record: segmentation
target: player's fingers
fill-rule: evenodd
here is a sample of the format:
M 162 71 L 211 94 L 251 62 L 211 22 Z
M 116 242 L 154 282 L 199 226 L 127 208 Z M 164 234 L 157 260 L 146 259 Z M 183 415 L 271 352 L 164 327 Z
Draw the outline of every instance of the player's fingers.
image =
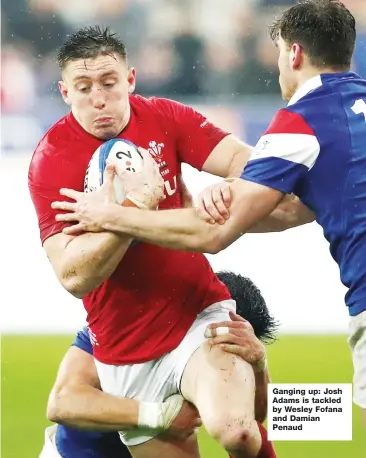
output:
M 240 342 L 239 343 L 233 342 L 224 342 L 218 344 L 219 348 L 228 353 L 234 354 L 236 355 L 248 363 L 257 367 L 257 371 L 260 367 L 263 367 L 263 362 L 265 359 L 265 353 L 253 349 Z M 260 369 L 262 371 L 264 369 Z
M 246 332 L 250 332 L 254 334 L 254 329 L 251 323 L 243 318 L 239 315 L 235 314 L 232 313 L 234 312 L 229 312 L 230 318 L 232 318 L 232 314 L 238 318 L 237 320 L 233 320 L 233 322 L 238 323 L 242 323 L 243 325 L 242 329 L 246 331 Z
M 109 200 L 112 202 L 116 202 L 116 198 L 115 191 L 113 183 L 114 183 L 114 179 L 116 175 L 116 167 L 112 164 L 108 164 L 108 162 L 103 175 L 103 186 L 105 190 Z
M 213 224 L 215 224 L 215 221 L 207 211 L 204 204 L 202 197 L 200 197 L 197 202 L 197 206 L 195 209 L 197 214 L 200 218 L 208 223 Z
M 231 326 L 222 326 L 212 329 L 207 328 L 205 331 L 205 337 L 208 338 L 214 338 L 218 336 L 229 334 L 233 334 L 242 337 L 242 338 L 251 339 L 254 333 L 253 334 L 253 329 L 249 326 L 235 326 L 229 325 Z
M 225 326 L 231 328 L 242 328 L 244 329 L 249 328 L 248 324 L 250 323 L 246 321 L 220 321 L 222 322 L 217 322 L 209 324 L 207 327 L 207 329 L 209 329 L 213 330 L 219 327 L 221 327 Z
M 236 321 L 226 320 L 228 321 L 223 321 L 212 323 L 211 322 L 208 326 L 211 328 L 215 328 L 224 325 L 224 324 L 231 327 L 239 327 L 237 328 L 245 327 L 248 322 L 249 321 Z
M 148 151 L 144 148 L 139 146 L 140 147 L 137 147 L 138 152 L 140 153 L 143 159 L 145 159 L 150 160 L 151 156 Z
M 228 219 L 229 215 L 229 211 L 227 209 L 223 198 L 222 189 L 221 185 L 217 187 L 212 188 L 212 190 L 211 194 L 212 200 L 216 207 L 222 218 L 227 219 Z
M 138 147 L 138 150 L 141 155 L 143 159 L 144 165 L 144 169 L 147 170 L 154 170 L 158 167 L 155 161 L 147 150 L 141 147 Z
M 56 202 L 52 202 L 51 207 L 54 209 L 62 210 L 67 211 L 74 211 L 76 210 L 76 206 L 77 204 L 75 203 L 63 201 L 54 201 Z
M 227 326 L 222 326 L 214 329 L 206 329 L 205 333 L 205 337 L 208 338 L 212 338 L 217 336 L 229 334 L 230 332 L 230 328 Z
M 224 343 L 223 343 L 219 345 L 221 349 L 225 352 L 233 354 L 237 354 L 236 355 L 241 357 L 241 355 L 243 351 L 242 347 L 239 345 Z
M 237 322 L 244 322 L 248 323 L 248 321 L 244 318 L 236 313 L 235 313 L 231 311 L 230 310 L 229 315 L 232 321 Z
M 204 192 L 202 193 L 202 197 L 204 205 L 204 207 L 211 217 L 213 219 L 220 224 L 224 224 L 225 220 L 221 215 L 214 202 L 212 196 L 212 192 L 210 189 L 209 192 Z
M 151 156 L 148 152 L 144 153 L 144 173 L 147 174 L 148 177 L 157 177 L 158 167 L 155 161 Z
M 217 345 L 224 344 L 234 344 L 244 346 L 245 344 L 244 340 L 240 337 L 231 333 L 226 333 L 228 334 L 218 336 L 214 338 L 208 340 L 208 344 L 212 346 Z
M 57 214 L 55 217 L 56 221 L 69 222 L 78 221 L 78 216 L 74 213 L 69 213 L 65 214 Z
M 106 167 L 104 171 L 103 178 L 103 183 L 107 185 L 113 185 L 113 181 L 115 174 L 115 166 L 112 164 L 107 163 Z
M 67 235 L 77 235 L 85 231 L 85 225 L 82 223 L 78 223 L 78 224 L 64 228 L 62 232 Z
M 221 185 L 221 190 L 222 198 L 226 208 L 229 208 L 231 204 L 231 197 L 232 199 L 231 193 L 231 189 L 229 183 L 225 182 Z
M 61 195 L 68 197 L 75 200 L 79 200 L 77 199 L 84 194 L 83 192 L 79 192 L 72 189 L 64 188 L 63 188 L 59 191 Z
M 243 320 L 227 321 L 219 321 L 215 323 L 212 323 L 207 326 L 211 329 L 213 329 L 217 328 L 221 326 L 228 326 L 232 328 L 236 328 L 251 329 L 252 325 L 247 320 L 241 319 Z
M 140 182 L 140 175 L 141 174 L 126 170 L 119 170 L 118 172 L 118 176 L 122 182 L 122 186 L 123 185 L 126 192 L 131 189 L 135 188 L 139 189 L 142 186 Z
M 247 330 L 248 329 L 236 328 L 231 328 L 226 326 L 222 326 L 222 327 L 210 330 L 206 329 L 205 333 L 205 337 L 208 339 L 215 339 L 218 337 L 232 335 L 240 338 L 241 339 L 248 341 L 252 341 L 253 339 L 253 333 Z

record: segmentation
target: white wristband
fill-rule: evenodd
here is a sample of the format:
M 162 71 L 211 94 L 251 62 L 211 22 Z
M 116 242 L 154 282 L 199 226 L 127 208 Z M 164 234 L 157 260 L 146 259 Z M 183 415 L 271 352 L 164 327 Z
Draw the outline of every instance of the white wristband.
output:
M 145 402 L 140 402 L 138 422 L 138 426 L 153 429 L 167 430 L 170 426 L 181 410 L 183 405 L 184 400 L 182 396 L 178 394 L 175 394 L 166 399 L 165 403 Z
M 141 427 L 156 429 L 161 421 L 162 413 L 162 404 L 153 402 L 140 402 L 139 411 L 138 422 L 138 426 Z

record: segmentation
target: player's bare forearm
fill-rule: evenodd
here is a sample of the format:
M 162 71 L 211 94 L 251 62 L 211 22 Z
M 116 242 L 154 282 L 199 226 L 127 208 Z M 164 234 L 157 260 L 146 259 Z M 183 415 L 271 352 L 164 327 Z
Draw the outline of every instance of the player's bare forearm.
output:
M 270 378 L 268 370 L 261 372 L 255 372 L 255 382 L 256 386 L 255 401 L 255 418 L 258 422 L 262 423 L 265 421 L 267 414 L 268 398 L 267 389 L 270 382 Z
M 136 239 L 150 243 L 176 249 L 209 253 L 217 253 L 228 246 L 262 219 L 270 214 L 276 207 L 283 197 L 283 193 L 264 186 L 238 179 L 231 187 L 233 197 L 231 207 L 231 215 L 224 225 L 207 223 L 199 217 L 194 209 L 189 209 L 154 211 L 145 211 L 133 208 L 124 208 L 111 203 L 102 224 L 103 230 L 127 234 Z
M 103 224 L 104 229 L 113 232 L 127 234 L 138 240 L 175 249 L 211 253 L 216 252 L 218 244 L 218 240 L 220 229 L 218 226 L 209 224 L 200 219 L 197 215 L 195 209 L 191 208 L 175 210 L 151 211 L 140 210 L 133 208 L 127 208 L 114 205 L 110 208 L 108 221 Z
M 93 356 L 77 346 L 71 346 L 65 355 L 58 370 L 57 377 L 48 400 L 47 413 L 48 419 L 54 422 L 88 430 L 111 431 L 132 428 L 138 424 L 139 404 L 136 400 L 122 398 L 102 392 Z
M 300 223 L 296 224 L 292 217 L 288 213 L 283 211 L 280 209 L 275 209 L 269 216 L 260 221 L 251 228 L 247 233 L 262 233 L 277 232 L 281 232 L 299 225 L 303 224 L 305 223 Z
M 47 414 L 48 419 L 54 422 L 76 428 L 86 430 L 105 432 L 132 429 L 138 426 L 139 406 L 138 401 L 131 399 L 121 398 L 107 394 L 89 385 L 79 383 L 77 384 L 69 384 L 59 389 L 53 389 L 50 396 Z
M 82 297 L 101 285 L 104 281 L 110 277 L 120 262 L 127 250 L 131 242 L 132 238 L 111 233 L 102 233 L 96 234 L 88 233 L 78 237 L 71 241 L 66 250 L 67 262 L 71 269 L 71 275 L 75 272 L 74 279 L 74 286 L 79 297 Z
M 292 195 L 286 195 L 274 211 L 267 217 L 263 219 L 253 226 L 248 232 L 253 233 L 282 232 L 282 231 L 312 222 L 315 220 L 315 215 L 311 210 L 301 203 L 301 201 L 296 197 Z
M 131 242 L 131 238 L 125 235 L 112 233 L 102 232 L 100 233 L 86 233 L 72 238 L 63 234 L 58 234 L 47 240 L 44 245 L 48 256 L 59 279 L 64 288 L 76 297 L 81 298 L 102 284 L 105 280 L 109 278 L 116 268 L 126 252 Z

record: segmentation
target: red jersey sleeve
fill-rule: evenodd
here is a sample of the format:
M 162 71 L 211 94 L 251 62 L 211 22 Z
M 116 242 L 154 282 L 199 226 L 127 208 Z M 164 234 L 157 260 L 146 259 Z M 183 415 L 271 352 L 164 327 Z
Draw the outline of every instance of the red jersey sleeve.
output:
M 189 106 L 167 99 L 155 99 L 166 117 L 170 118 L 171 125 L 176 137 L 177 148 L 181 162 L 186 163 L 199 170 L 201 170 L 204 163 L 212 151 L 222 139 L 226 137 L 229 133 L 217 127 L 207 120 L 207 118 Z
M 28 185 L 31 197 L 37 214 L 42 244 L 48 238 L 58 233 L 62 232 L 63 228 L 70 226 L 70 223 L 60 222 L 55 220 L 55 215 L 61 211 L 51 209 L 51 202 L 58 200 L 68 200 L 59 193 L 60 188 L 71 188 L 79 191 L 83 191 L 83 183 L 85 171 L 79 167 L 75 167 L 69 158 L 55 148 L 51 147 L 48 149 L 36 149 L 31 162 L 28 175 Z

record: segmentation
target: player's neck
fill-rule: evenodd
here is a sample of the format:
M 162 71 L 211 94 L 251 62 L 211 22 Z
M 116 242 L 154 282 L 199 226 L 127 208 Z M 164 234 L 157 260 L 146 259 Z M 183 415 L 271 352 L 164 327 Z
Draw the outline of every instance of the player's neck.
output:
M 312 78 L 313 78 L 322 74 L 338 73 L 348 71 L 351 69 L 347 68 L 342 68 L 336 69 L 329 67 L 315 68 L 317 67 L 310 67 L 307 69 L 302 70 L 298 77 L 298 81 L 297 88 L 298 89 L 303 86 L 306 82 Z

